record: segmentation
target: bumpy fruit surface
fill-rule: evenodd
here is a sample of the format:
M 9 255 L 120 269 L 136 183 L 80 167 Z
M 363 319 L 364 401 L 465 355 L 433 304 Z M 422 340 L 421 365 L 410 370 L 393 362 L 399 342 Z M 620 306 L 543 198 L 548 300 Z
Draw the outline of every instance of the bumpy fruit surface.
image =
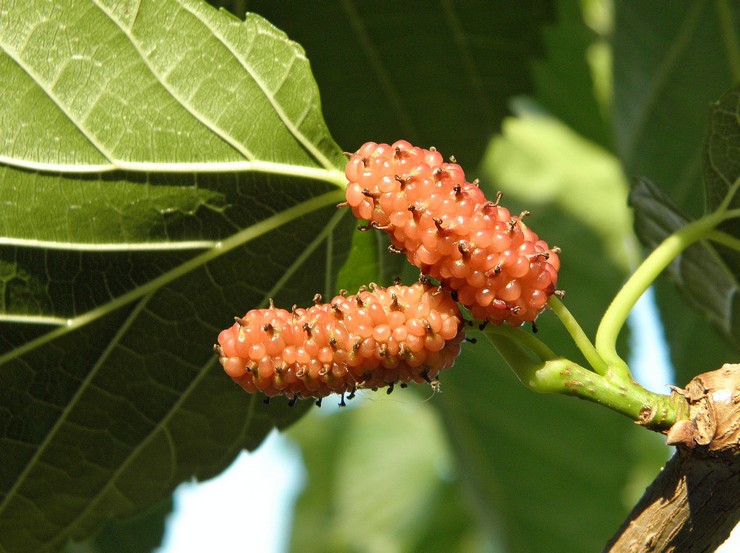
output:
M 459 309 L 448 292 L 427 284 L 417 283 L 411 286 L 372 287 L 351 296 L 339 295 L 329 303 L 319 303 L 306 309 L 294 307 L 292 311 L 274 308 L 252 310 L 219 335 L 215 348 L 226 373 L 245 390 L 251 393 L 260 391 L 270 397 L 284 395 L 292 399 L 309 397 L 322 398 L 333 393 L 351 393 L 360 388 L 375 389 L 400 383 L 432 381 L 440 371 L 451 366 L 460 350 L 460 344 L 464 337 L 463 322 Z
M 391 145 L 368 142 L 349 158 L 345 171 L 347 179 L 346 202 L 356 217 L 369 221 L 368 228 L 382 229 L 390 235 L 393 249 L 405 253 L 409 260 L 425 274 L 439 280 L 443 286 L 456 292 L 458 300 L 471 310 L 474 317 L 494 323 L 506 322 L 515 326 L 534 320 L 544 308 L 549 296 L 555 292 L 559 265 L 558 250 L 550 247 L 522 221 L 521 216 L 513 216 L 496 201 L 489 201 L 477 185 L 466 181 L 462 168 L 457 163 L 446 163 L 437 151 L 415 147 L 404 140 Z

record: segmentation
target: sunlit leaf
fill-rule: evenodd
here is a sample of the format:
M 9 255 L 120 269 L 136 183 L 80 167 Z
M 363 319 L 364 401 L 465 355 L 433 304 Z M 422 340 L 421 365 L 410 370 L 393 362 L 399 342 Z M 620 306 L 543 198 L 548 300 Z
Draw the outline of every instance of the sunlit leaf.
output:
M 341 197 L 343 157 L 323 122 L 317 88 L 302 49 L 264 19 L 251 14 L 244 22 L 196 0 L 97 2 L 2 1 L 0 11 L 0 195 L 4 213 L 0 228 L 0 330 L 0 551 L 52 551 L 69 539 L 85 539 L 104 519 L 130 516 L 164 500 L 183 479 L 211 477 L 225 468 L 242 448 L 255 448 L 273 427 L 286 427 L 311 405 L 307 401 L 292 409 L 278 400 L 268 406 L 242 392 L 221 372 L 211 348 L 219 331 L 249 309 L 266 304 L 269 296 L 286 305 L 309 303 L 315 291 L 333 292 L 336 274 L 350 248 L 352 222 L 334 207 Z

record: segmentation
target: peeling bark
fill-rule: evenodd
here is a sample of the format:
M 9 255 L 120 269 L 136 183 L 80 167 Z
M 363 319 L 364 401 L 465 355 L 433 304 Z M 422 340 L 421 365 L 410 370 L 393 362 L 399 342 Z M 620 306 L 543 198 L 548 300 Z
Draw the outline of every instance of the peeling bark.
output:
M 740 365 L 725 364 L 721 369 L 697 376 L 684 390 L 674 389 L 674 393 L 682 395 L 689 405 L 690 419 L 678 422 L 667 432 L 667 443 L 678 446 L 676 452 L 603 550 L 614 553 L 663 552 L 711 552 L 724 542 L 740 520 Z

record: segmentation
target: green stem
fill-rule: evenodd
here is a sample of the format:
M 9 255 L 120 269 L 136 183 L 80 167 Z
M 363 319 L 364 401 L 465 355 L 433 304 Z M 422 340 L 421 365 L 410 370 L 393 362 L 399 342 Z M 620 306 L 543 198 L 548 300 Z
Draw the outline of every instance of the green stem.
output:
M 726 195 L 720 205 L 715 212 L 719 213 L 726 212 L 731 204 L 732 200 L 740 187 L 740 178 L 737 178 L 730 187 Z
M 740 252 L 740 239 L 718 230 L 712 230 L 707 236 L 708 239 L 712 241 L 725 246 L 736 251 Z
M 608 369 L 607 365 L 575 318 L 563 303 L 557 296 L 554 295 L 549 298 L 549 304 L 551 308 L 573 339 L 576 345 L 595 372 L 601 375 L 606 374 Z
M 535 361 L 519 341 L 504 334 L 489 330 L 486 335 L 523 384 L 534 391 L 542 393 L 552 393 L 575 396 L 607 407 L 650 429 L 658 431 L 669 429 L 676 421 L 688 418 L 688 405 L 684 397 L 676 393 L 669 396 L 653 393 L 643 388 L 634 381 L 626 382 L 597 374 L 567 359 L 557 358 L 541 362 Z
M 538 357 L 540 361 L 547 361 L 558 357 L 546 344 L 536 337 L 521 328 L 513 327 L 506 325 L 487 326 L 486 331 L 489 335 L 494 334 L 504 336 L 528 349 Z
M 642 263 L 632 275 L 615 297 L 603 316 L 596 334 L 595 348 L 605 361 L 618 372 L 624 372 L 627 366 L 616 351 L 617 337 L 636 302 L 664 269 L 685 249 L 695 242 L 703 238 L 730 213 L 715 212 L 688 224 L 665 239 Z M 628 371 L 621 376 L 629 377 Z
M 607 407 L 626 416 L 637 423 L 657 431 L 669 429 L 676 421 L 688 418 L 688 403 L 680 394 L 664 395 L 650 392 L 633 381 L 627 382 L 596 374 L 567 359 L 560 358 L 546 362 L 536 371 L 529 375 L 530 388 L 545 393 L 556 393 L 575 396 Z

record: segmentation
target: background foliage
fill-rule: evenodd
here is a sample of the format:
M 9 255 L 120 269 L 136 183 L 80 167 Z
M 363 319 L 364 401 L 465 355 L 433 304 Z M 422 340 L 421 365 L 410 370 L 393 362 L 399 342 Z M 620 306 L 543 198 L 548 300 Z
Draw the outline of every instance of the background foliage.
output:
M 273 426 L 284 427 L 304 415 L 309 401 L 290 409 L 280 400 L 267 405 L 236 390 L 220 370 L 209 346 L 231 317 L 274 298 L 279 305 L 308 304 L 312 296 L 412 272 L 386 253 L 381 236 L 350 232 L 356 223 L 332 207 L 341 199 L 342 150 L 353 150 L 366 140 L 391 141 L 401 137 L 452 155 L 492 193 L 501 189 L 511 210 L 530 208 L 532 228 L 563 249 L 562 287 L 569 307 L 589 332 L 639 256 L 625 180 L 640 175 L 655 184 L 636 187 L 631 199 L 640 221 L 672 209 L 694 219 L 705 211 L 702 182 L 733 171 L 701 160 L 710 120 L 709 105 L 740 80 L 737 4 L 720 1 L 677 2 L 658 8 L 649 3 L 531 0 L 526 3 L 454 2 L 358 3 L 212 2 L 248 16 L 246 23 L 195 0 L 109 2 L 0 0 L 0 192 L 3 208 L 0 248 L 0 551 L 52 551 L 69 539 L 88 539 L 105 523 L 86 548 L 126 550 L 131 535 L 156 541 L 172 489 L 193 474 L 202 480 L 222 471 L 241 448 L 254 449 Z M 484 340 L 466 349 L 438 395 L 412 389 L 331 415 L 311 413 L 289 431 L 301 444 L 309 474 L 309 485 L 298 503 L 292 549 L 324 551 L 591 551 L 600 549 L 661 463 L 667 452 L 627 420 L 571 398 L 537 396 L 520 386 Z M 672 286 L 659 285 L 659 299 L 679 385 L 737 355 L 737 304 L 711 326 L 706 310 L 692 310 Z M 544 314 L 539 334 L 555 350 L 579 358 L 553 316 Z M 738 261 L 725 250 L 710 253 L 724 269 L 723 291 L 737 289 Z M 720 285 L 710 274 L 703 286 L 684 278 L 684 291 L 704 306 L 703 293 Z M 714 110 L 712 133 L 733 125 L 732 109 Z M 641 239 L 651 245 L 661 236 L 637 226 Z

